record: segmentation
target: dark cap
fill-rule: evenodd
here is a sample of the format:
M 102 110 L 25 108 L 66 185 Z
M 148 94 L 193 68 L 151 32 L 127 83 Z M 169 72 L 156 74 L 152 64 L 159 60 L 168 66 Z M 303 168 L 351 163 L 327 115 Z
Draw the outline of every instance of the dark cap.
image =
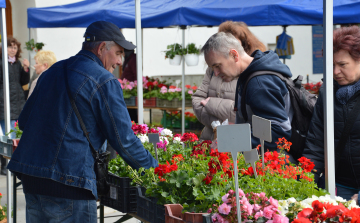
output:
M 127 50 L 132 50 L 136 48 L 137 47 L 130 42 L 126 40 L 124 36 L 116 25 L 110 22 L 104 21 L 96 21 L 89 25 L 86 30 L 84 35 L 85 39 L 85 42 L 104 41 L 113 41 L 115 42 L 122 47 Z

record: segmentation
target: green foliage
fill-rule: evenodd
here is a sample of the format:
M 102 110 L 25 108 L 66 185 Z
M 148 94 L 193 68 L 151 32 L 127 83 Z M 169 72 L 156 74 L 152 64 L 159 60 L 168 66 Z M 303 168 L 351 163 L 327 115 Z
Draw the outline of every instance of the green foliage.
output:
M 21 138 L 21 137 L 23 133 L 22 129 L 21 131 L 18 125 L 18 121 L 16 121 L 14 126 L 15 130 L 13 129 L 12 129 L 7 133 L 6 134 L 7 136 L 12 133 L 15 133 L 15 138 Z
M 35 43 L 34 39 L 32 39 L 27 42 L 25 42 L 26 46 L 25 49 L 30 50 L 28 51 L 33 51 L 33 50 L 37 51 L 41 50 L 44 45 L 45 44 L 41 42 Z
M 165 59 L 169 58 L 172 59 L 176 56 L 174 55 L 179 55 L 181 56 L 186 54 L 186 49 L 183 49 L 181 45 L 177 43 L 173 44 L 167 46 L 167 50 L 165 52 L 166 56 L 165 54 Z
M 186 48 L 186 54 L 200 54 L 200 48 L 197 48 L 195 44 L 196 43 L 189 43 Z

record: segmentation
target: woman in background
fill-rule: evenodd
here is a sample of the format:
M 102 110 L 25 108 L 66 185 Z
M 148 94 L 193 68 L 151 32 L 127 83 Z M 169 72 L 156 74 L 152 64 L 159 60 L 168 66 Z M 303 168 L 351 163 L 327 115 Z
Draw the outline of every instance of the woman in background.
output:
M 38 76 L 37 77 L 31 84 L 28 97 L 31 95 L 37 83 L 37 81 L 39 77 L 42 73 L 53 65 L 57 60 L 55 55 L 52 51 L 48 51 L 42 50 L 38 52 L 37 53 L 34 58 L 35 60 L 35 66 L 34 64 L 35 71 Z
M 8 64 L 9 82 L 10 111 L 10 125 L 11 129 L 14 129 L 15 122 L 16 122 L 25 103 L 27 97 L 28 91 L 28 86 L 30 77 L 29 70 L 29 62 L 27 59 L 23 59 L 22 64 L 19 59 L 21 56 L 21 45 L 18 40 L 10 36 L 7 39 Z M 2 64 L 0 64 L 0 124 L 4 135 L 6 134 L 5 130 L 4 111 L 3 79 Z M 1 174 L 6 176 L 6 160 L 1 155 Z M 15 134 L 13 133 L 8 136 L 11 138 L 15 138 Z
M 229 82 L 227 82 L 220 77 L 213 75 L 212 68 L 208 67 L 202 82 L 197 91 L 193 94 L 192 99 L 193 109 L 196 116 L 201 123 L 205 125 L 200 137 L 201 140 L 213 140 L 214 134 L 211 125 L 212 122 L 218 120 L 222 122 L 227 119 L 231 123 L 235 123 L 236 114 L 234 110 L 234 104 L 237 80 L 237 78 Z M 227 21 L 221 24 L 220 24 L 218 32 L 223 32 L 230 33 L 236 37 L 241 43 L 246 53 L 250 55 L 256 50 L 266 51 L 265 45 L 258 40 L 250 31 L 245 23 L 239 22 Z

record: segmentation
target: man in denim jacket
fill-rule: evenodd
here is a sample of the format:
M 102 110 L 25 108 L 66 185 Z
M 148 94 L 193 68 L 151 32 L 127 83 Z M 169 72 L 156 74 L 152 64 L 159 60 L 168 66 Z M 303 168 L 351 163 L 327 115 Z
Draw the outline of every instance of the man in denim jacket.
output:
M 132 167 L 136 169 L 143 167 L 147 168 L 156 167 L 158 163 L 144 147 L 138 138 L 134 134 L 131 128 L 131 123 L 123 97 L 122 89 L 118 81 L 112 74 L 115 67 L 121 65 L 124 49 L 132 50 L 136 47 L 126 40 L 116 25 L 105 21 L 93 22 L 86 30 L 82 49 L 78 54 L 55 64 L 41 75 L 33 93 L 25 105 L 19 119 L 19 127 L 23 130 L 23 134 L 8 166 L 11 171 L 22 180 L 26 201 L 26 222 L 97 222 L 97 209 L 96 200 L 98 199 L 94 169 L 94 159 L 88 142 L 81 127 L 78 119 L 72 108 L 66 88 L 64 77 L 66 69 L 69 82 L 69 89 L 89 134 L 90 141 L 96 150 L 100 149 L 106 139 L 125 161 Z

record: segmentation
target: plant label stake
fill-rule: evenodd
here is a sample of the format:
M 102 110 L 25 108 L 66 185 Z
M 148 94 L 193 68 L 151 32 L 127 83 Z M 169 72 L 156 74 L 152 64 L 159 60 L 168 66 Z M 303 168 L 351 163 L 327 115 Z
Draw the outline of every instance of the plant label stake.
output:
M 236 194 L 237 210 L 238 222 L 242 223 L 241 222 L 241 215 L 239 199 L 239 194 L 237 162 L 237 156 L 238 152 L 249 151 L 251 150 L 251 139 L 250 124 L 247 123 L 245 124 L 223 125 L 217 126 L 217 132 L 218 152 L 231 152 L 232 158 L 233 158 L 234 168 L 235 190 L 234 190 Z
M 148 134 L 149 140 L 150 141 L 148 142 L 153 143 L 154 148 L 155 152 L 156 160 L 158 161 L 157 147 L 157 143 L 160 142 L 159 138 L 159 134 L 157 133 L 150 133 Z
M 249 151 L 244 151 L 243 153 L 245 160 L 246 163 L 250 163 L 254 171 L 255 177 L 256 179 L 257 177 L 257 173 L 255 163 L 258 159 L 259 160 L 258 152 L 256 148 L 254 149 L 253 149 Z
M 179 83 L 180 85 L 181 80 L 176 80 L 175 83 L 176 83 L 176 87 L 178 87 Z
M 271 142 L 272 140 L 271 129 L 271 121 L 260 117 L 258 116 L 253 115 L 252 118 L 252 124 L 253 136 L 254 136 L 260 139 L 261 145 L 262 164 L 262 168 L 264 168 L 265 167 L 264 162 L 264 140 L 268 142 Z

